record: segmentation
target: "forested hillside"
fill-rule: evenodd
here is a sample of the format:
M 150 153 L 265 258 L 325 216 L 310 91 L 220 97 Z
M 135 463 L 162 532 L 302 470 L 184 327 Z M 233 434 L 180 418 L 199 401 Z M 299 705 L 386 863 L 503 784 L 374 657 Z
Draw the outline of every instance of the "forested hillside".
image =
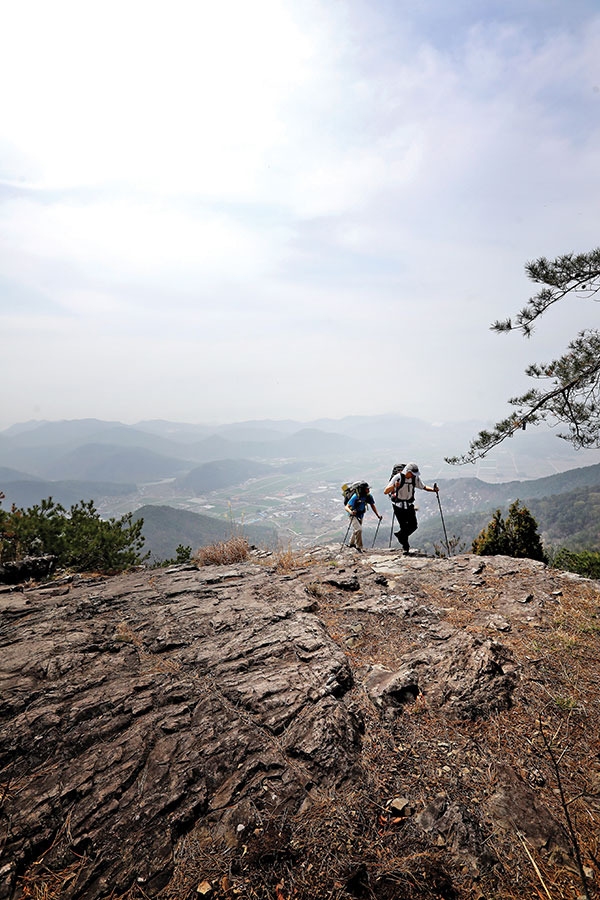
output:
M 525 503 L 538 522 L 538 530 L 546 547 L 566 547 L 573 550 L 591 549 L 600 550 L 600 488 L 596 486 L 584 486 L 572 491 L 539 498 L 525 498 Z M 445 516 L 446 528 L 449 536 L 459 536 L 469 551 L 472 541 L 489 521 L 495 509 L 499 507 L 505 515 L 509 503 L 498 503 L 479 510 L 462 513 L 450 513 Z M 443 536 L 439 515 L 422 522 L 415 536 L 414 545 L 433 553 L 435 543 L 441 544 Z
M 583 487 L 564 495 L 528 500 L 528 506 L 538 522 L 543 539 L 549 545 L 566 547 L 574 550 L 591 549 L 600 550 L 600 487 Z
M 577 488 L 600 486 L 600 464 L 595 464 L 532 480 L 515 480 L 497 483 L 490 483 L 477 478 L 440 479 L 440 486 L 443 492 L 444 508 L 451 512 L 462 512 L 484 509 L 493 504 L 497 506 L 509 503 L 516 499 L 543 498 L 571 492 Z
M 133 516 L 134 522 L 143 517 L 144 523 L 142 533 L 145 539 L 144 550 L 150 552 L 152 562 L 175 557 L 177 545 L 191 546 L 193 550 L 214 542 L 226 540 L 232 536 L 232 524 L 223 519 L 190 512 L 168 506 L 146 505 L 137 510 Z M 254 525 L 243 527 L 243 534 L 250 542 L 262 546 L 272 546 L 276 543 L 277 535 L 275 529 Z

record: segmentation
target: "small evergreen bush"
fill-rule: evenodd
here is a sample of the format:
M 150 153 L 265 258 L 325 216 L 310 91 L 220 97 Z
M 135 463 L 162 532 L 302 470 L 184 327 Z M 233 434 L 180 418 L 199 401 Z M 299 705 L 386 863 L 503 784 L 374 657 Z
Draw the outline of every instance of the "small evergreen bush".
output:
M 588 550 L 577 552 L 562 548 L 552 555 L 551 561 L 551 565 L 556 568 L 576 573 L 588 578 L 595 579 L 600 579 L 600 552 Z
M 153 563 L 152 568 L 162 568 L 174 565 L 186 564 L 192 562 L 192 546 L 180 544 L 176 547 L 176 557 L 169 558 Z
M 480 555 L 505 555 L 517 558 L 525 558 L 547 562 L 547 557 L 537 531 L 537 522 L 526 506 L 521 506 L 518 499 L 511 504 L 506 520 L 503 519 L 500 509 L 496 510 L 490 522 L 474 541 L 472 547 L 473 553 Z
M 57 557 L 57 566 L 82 571 L 118 572 L 143 562 L 145 558 L 140 555 L 145 540 L 142 534 L 143 518 L 133 523 L 131 512 L 118 519 L 103 520 L 95 508 L 93 501 L 82 501 L 71 506 L 68 512 L 50 497 L 27 509 L 12 507 L 9 512 L 0 508 L 0 563 L 21 559 L 25 556 L 50 554 Z

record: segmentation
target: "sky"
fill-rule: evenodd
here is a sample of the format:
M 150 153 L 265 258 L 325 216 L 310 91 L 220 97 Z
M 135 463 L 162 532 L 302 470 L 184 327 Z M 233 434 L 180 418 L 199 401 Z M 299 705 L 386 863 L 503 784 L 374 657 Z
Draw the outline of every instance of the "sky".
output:
M 0 428 L 24 420 L 94 417 L 132 422 L 152 418 L 199 422 L 395 413 L 436 421 L 499 418 L 507 413 L 506 400 L 528 386 L 523 371 L 529 361 L 553 359 L 580 328 L 593 327 L 598 307 L 575 297 L 548 312 L 531 339 L 489 332 L 490 322 L 517 312 L 535 289 L 523 274 L 526 260 L 597 247 L 600 194 L 600 12 L 597 0 L 343 0 L 142 0 L 40 0 L 0 0 L 0 377 Z

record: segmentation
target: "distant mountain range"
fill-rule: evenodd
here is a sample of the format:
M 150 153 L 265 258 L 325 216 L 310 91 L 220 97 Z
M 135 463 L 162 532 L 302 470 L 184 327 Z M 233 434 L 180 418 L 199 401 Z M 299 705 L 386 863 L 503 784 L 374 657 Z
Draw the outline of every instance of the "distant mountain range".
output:
M 36 476 L 27 474 L 15 469 L 4 466 L 0 466 L 0 485 L 6 485 L 6 484 L 18 481 L 39 481 L 43 480 Z
M 216 426 L 150 420 L 131 425 L 95 419 L 27 422 L 14 425 L 0 432 L 0 466 L 45 479 L 75 479 L 134 482 L 138 484 L 186 474 L 199 464 L 226 459 L 247 459 L 259 462 L 327 461 L 347 463 L 348 468 L 369 470 L 374 457 L 387 456 L 391 462 L 416 460 L 440 477 L 446 474 L 463 478 L 471 469 L 452 469 L 443 462 L 444 456 L 462 452 L 484 423 L 468 421 L 459 423 L 428 423 L 412 417 L 391 414 L 383 416 L 352 416 L 339 419 L 319 419 L 306 424 L 292 420 L 259 420 Z M 530 478 L 600 461 L 600 451 L 576 451 L 549 431 L 532 430 L 516 436 L 480 463 L 475 472 L 487 482 L 506 480 L 510 477 Z
M 243 534 L 252 545 L 273 547 L 277 542 L 277 534 L 275 529 L 254 525 L 241 527 L 233 526 L 227 521 L 206 515 L 194 513 L 168 506 L 156 505 L 145 505 L 137 510 L 133 517 L 135 521 L 144 518 L 143 533 L 145 539 L 144 552 L 150 551 L 153 561 L 159 561 L 175 557 L 177 545 L 191 546 L 193 550 L 212 543 L 227 540 L 232 536 L 232 532 Z
M 195 443 L 187 445 L 188 453 L 192 458 L 206 460 L 240 457 L 263 460 L 310 458 L 335 458 L 359 452 L 360 446 L 342 435 L 305 428 L 287 436 L 260 440 L 234 439 L 220 435 L 213 435 Z
M 47 475 L 52 478 L 66 478 L 88 480 L 109 480 L 115 482 L 130 482 L 143 483 L 172 477 L 189 470 L 193 464 L 173 457 L 168 457 L 142 447 L 124 447 L 116 445 L 99 443 L 95 444 L 85 444 L 67 453 L 47 466 Z
M 353 456 L 360 452 L 362 444 L 345 436 L 316 429 L 300 427 L 290 434 L 256 426 L 223 428 L 223 432 L 201 436 L 205 429 L 164 431 L 171 437 L 118 423 L 90 419 L 61 422 L 41 423 L 34 427 L 14 426 L 0 433 L 0 465 L 19 469 L 41 478 L 77 478 L 143 482 L 184 473 L 199 463 L 224 459 L 243 458 L 259 461 L 276 460 L 323 459 Z
M 66 507 L 82 499 L 93 499 L 104 515 L 118 515 L 143 505 L 161 508 L 172 501 L 175 512 L 195 516 L 196 497 L 217 493 L 205 506 L 223 511 L 230 496 L 235 499 L 236 514 L 275 524 L 281 533 L 305 546 L 314 536 L 334 532 L 341 517 L 339 487 L 354 472 L 371 479 L 379 503 L 388 503 L 379 496 L 393 463 L 418 460 L 426 481 L 438 480 L 442 488 L 441 499 L 450 524 L 470 542 L 497 506 L 504 508 L 516 497 L 528 502 L 533 512 L 537 500 L 549 534 L 565 536 L 569 527 L 574 540 L 593 540 L 593 526 L 583 510 L 577 519 L 564 516 L 565 501 L 556 504 L 550 498 L 573 494 L 577 509 L 596 506 L 590 500 L 600 482 L 600 451 L 575 451 L 551 432 L 532 429 L 507 441 L 474 470 L 445 466 L 442 456 L 464 449 L 482 424 L 474 422 L 435 424 L 399 415 L 321 419 L 310 422 L 258 420 L 218 426 L 185 424 L 154 420 L 131 425 L 94 419 L 53 422 L 26 422 L 0 432 L 0 490 L 6 495 L 3 505 L 31 506 L 49 495 Z M 423 538 L 437 514 L 436 501 L 422 502 L 419 535 Z M 209 523 L 225 521 L 208 516 Z
M 2 481 L 2 488 L 5 498 L 2 503 L 4 509 L 9 509 L 13 503 L 20 508 L 26 508 L 39 504 L 41 500 L 50 497 L 56 502 L 67 508 L 82 500 L 86 501 L 93 500 L 96 504 L 101 498 L 134 496 L 136 492 L 136 485 L 131 483 L 115 483 L 69 480 L 46 481 L 39 479 Z

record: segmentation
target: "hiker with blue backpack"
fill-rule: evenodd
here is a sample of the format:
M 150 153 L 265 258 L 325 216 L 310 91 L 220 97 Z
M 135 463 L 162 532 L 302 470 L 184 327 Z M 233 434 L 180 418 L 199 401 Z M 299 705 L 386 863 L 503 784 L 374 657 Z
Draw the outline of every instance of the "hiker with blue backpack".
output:
M 430 492 L 438 493 L 439 489 L 435 482 L 433 488 L 424 484 L 421 479 L 418 464 L 411 463 L 406 466 L 399 464 L 393 467 L 391 479 L 384 491 L 385 495 L 391 495 L 394 514 L 398 522 L 399 530 L 394 533 L 405 553 L 409 553 L 409 537 L 418 527 L 417 518 L 414 503 L 415 487 Z
M 354 547 L 357 551 L 362 552 L 363 548 L 362 527 L 363 518 L 368 504 L 381 522 L 382 517 L 378 512 L 376 508 L 374 499 L 370 491 L 368 483 L 364 482 L 360 482 L 350 486 L 344 485 L 342 489 L 344 491 L 345 507 L 350 516 L 350 521 L 353 531 L 349 544 L 350 547 Z

